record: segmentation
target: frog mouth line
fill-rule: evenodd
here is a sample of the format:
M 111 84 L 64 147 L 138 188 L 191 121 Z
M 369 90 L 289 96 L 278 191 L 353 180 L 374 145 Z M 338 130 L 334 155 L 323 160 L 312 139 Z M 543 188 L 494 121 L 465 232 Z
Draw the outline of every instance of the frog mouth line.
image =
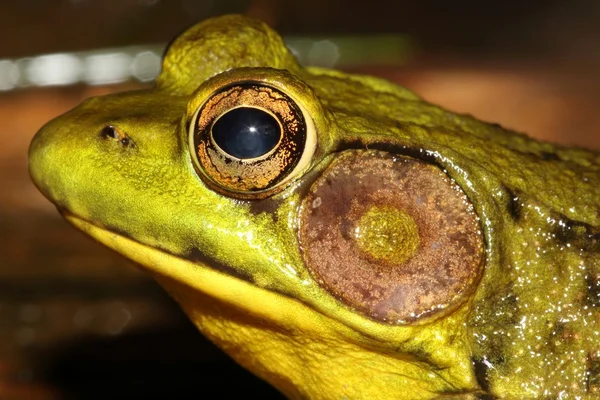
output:
M 162 278 L 167 278 L 231 305 L 239 309 L 245 310 L 260 318 L 276 321 L 301 321 L 314 327 L 314 314 L 330 319 L 301 302 L 278 293 L 257 286 L 236 276 L 232 276 L 212 268 L 207 264 L 197 261 L 192 263 L 188 260 L 159 249 L 148 246 L 124 235 L 98 226 L 67 211 L 60 210 L 64 218 L 77 229 L 90 236 L 95 240 L 140 265 L 151 273 L 160 283 Z

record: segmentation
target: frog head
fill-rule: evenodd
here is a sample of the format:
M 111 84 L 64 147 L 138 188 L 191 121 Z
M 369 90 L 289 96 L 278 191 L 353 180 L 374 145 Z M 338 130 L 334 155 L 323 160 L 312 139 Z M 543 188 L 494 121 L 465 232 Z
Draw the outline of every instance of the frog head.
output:
M 600 389 L 599 323 L 600 289 L 600 155 L 586 150 L 561 148 L 428 104 L 406 89 L 377 78 L 317 68 L 301 68 L 275 32 L 261 22 L 241 16 L 226 16 L 199 23 L 170 44 L 154 88 L 93 98 L 42 127 L 30 146 L 30 174 L 39 189 L 75 227 L 142 266 L 175 298 L 199 330 L 241 364 L 292 398 L 345 398 L 406 399 L 488 395 L 521 398 L 572 392 L 586 394 Z

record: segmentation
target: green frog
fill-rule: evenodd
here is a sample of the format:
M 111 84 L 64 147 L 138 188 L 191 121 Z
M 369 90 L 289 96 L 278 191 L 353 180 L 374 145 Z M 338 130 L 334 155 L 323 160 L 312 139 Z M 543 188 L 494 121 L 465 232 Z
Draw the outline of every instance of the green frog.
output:
M 555 146 L 427 103 L 408 90 L 378 78 L 313 67 L 302 68 L 275 32 L 257 20 L 233 15 L 207 20 L 187 30 L 170 45 L 153 88 L 92 98 L 45 125 L 34 138 L 29 151 L 30 173 L 37 187 L 72 225 L 145 268 L 176 300 L 200 331 L 238 362 L 290 398 L 335 399 L 555 399 L 579 399 L 600 397 L 600 155 L 593 151 Z

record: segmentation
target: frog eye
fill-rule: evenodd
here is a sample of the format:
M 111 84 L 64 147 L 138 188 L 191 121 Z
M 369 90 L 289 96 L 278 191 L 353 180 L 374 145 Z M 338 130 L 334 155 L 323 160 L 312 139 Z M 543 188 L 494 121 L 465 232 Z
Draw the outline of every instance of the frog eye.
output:
M 474 291 L 482 272 L 484 257 L 483 238 L 477 217 L 470 202 L 462 189 L 437 166 L 418 159 L 373 151 L 348 151 L 340 154 L 314 183 L 301 204 L 299 238 L 303 258 L 309 270 L 322 287 L 345 304 L 375 320 L 391 323 L 407 323 L 458 307 Z
M 234 196 L 247 197 L 262 197 L 272 193 L 275 188 L 282 187 L 308 165 L 314 151 L 316 141 L 314 125 L 302 106 L 281 90 L 260 83 L 246 82 L 228 86 L 213 93 L 194 115 L 190 126 L 189 141 L 191 154 L 197 168 L 206 180 Z

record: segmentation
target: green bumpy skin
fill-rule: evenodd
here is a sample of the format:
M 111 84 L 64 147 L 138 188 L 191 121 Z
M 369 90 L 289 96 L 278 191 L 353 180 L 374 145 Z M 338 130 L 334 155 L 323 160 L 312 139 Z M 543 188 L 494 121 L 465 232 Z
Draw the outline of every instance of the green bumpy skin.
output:
M 591 151 L 559 147 L 428 104 L 406 89 L 377 78 L 299 66 L 278 35 L 261 22 L 239 16 L 224 16 L 194 25 L 172 43 L 164 59 L 163 69 L 154 88 L 93 98 L 43 126 L 30 147 L 30 173 L 36 185 L 71 223 L 101 242 L 141 264 L 175 297 L 198 328 L 242 365 L 273 385 L 290 398 L 341 399 L 432 399 L 436 398 L 581 399 L 600 397 L 600 154 Z M 352 309 L 321 287 L 305 265 L 297 239 L 299 210 L 306 189 L 341 150 L 375 149 L 425 160 L 441 168 L 466 194 L 481 225 L 486 258 L 474 291 L 456 307 L 417 321 L 392 323 L 374 320 Z M 316 149 L 308 165 L 279 191 L 262 200 L 240 199 L 215 189 L 199 176 L 190 155 L 187 132 L 193 115 L 209 95 L 225 84 L 247 80 L 282 88 L 310 115 L 316 131 Z M 404 259 L 414 253 L 413 249 L 381 254 L 385 257 Z M 114 138 L 101 133 L 108 125 L 116 128 Z M 380 216 L 362 222 L 366 227 Z

